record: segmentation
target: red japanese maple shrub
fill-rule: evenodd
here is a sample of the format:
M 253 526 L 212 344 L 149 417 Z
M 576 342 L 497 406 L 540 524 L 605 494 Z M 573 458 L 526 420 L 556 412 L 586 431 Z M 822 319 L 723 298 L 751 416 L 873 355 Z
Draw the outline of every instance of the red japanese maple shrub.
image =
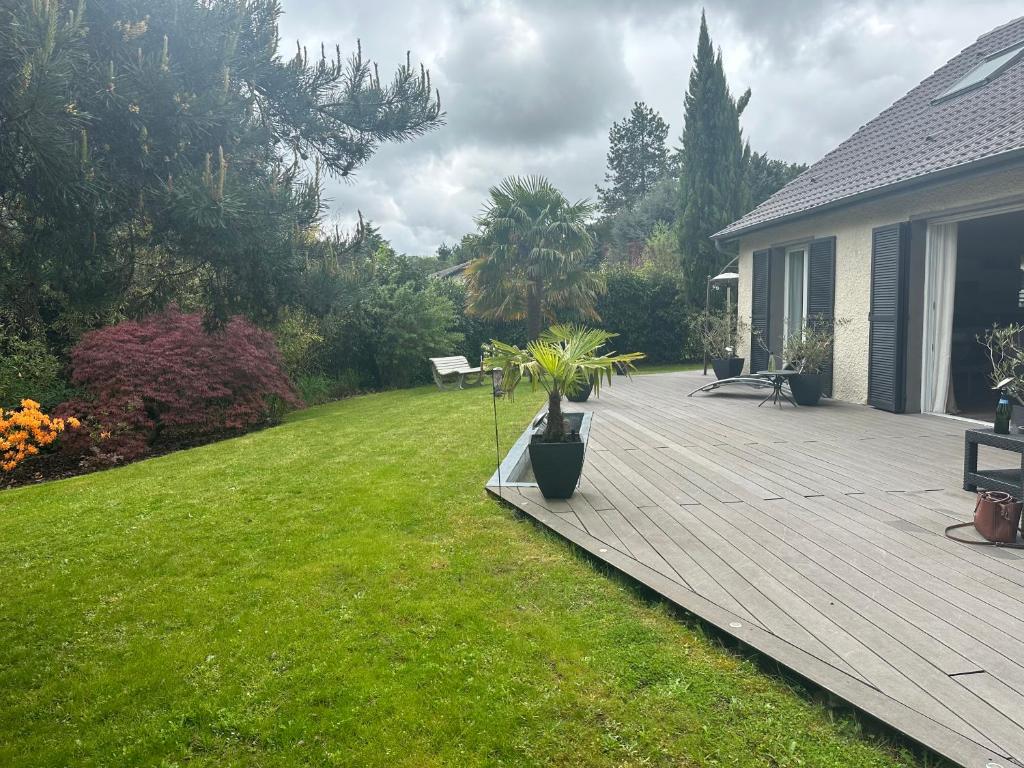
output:
M 273 336 L 240 317 L 232 318 L 223 329 L 207 333 L 199 314 L 185 314 L 174 308 L 140 321 L 128 321 L 85 334 L 71 352 L 72 382 L 84 391 L 84 396 L 60 408 L 80 415 L 88 428 L 79 432 L 88 445 L 68 443 L 71 451 L 89 448 L 107 458 L 132 460 L 157 447 L 195 442 L 267 423 L 280 403 L 296 406 L 300 402 L 284 370 Z

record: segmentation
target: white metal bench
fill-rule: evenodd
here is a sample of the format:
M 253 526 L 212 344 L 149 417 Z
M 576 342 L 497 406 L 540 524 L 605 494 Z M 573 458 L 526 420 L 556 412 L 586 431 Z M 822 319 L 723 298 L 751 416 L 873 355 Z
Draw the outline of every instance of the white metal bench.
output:
M 440 390 L 452 389 L 462 389 L 468 377 L 477 376 L 475 384 L 481 384 L 483 379 L 483 372 L 481 367 L 471 367 L 466 357 L 461 356 L 429 358 L 434 380 Z

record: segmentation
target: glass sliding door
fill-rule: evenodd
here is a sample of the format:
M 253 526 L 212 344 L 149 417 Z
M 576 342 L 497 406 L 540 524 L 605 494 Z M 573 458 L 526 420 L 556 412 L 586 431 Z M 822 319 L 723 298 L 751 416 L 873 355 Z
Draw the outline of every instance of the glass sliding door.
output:
M 788 339 L 792 335 L 801 333 L 806 322 L 807 270 L 805 246 L 791 247 L 786 251 L 785 258 L 784 315 L 784 339 Z

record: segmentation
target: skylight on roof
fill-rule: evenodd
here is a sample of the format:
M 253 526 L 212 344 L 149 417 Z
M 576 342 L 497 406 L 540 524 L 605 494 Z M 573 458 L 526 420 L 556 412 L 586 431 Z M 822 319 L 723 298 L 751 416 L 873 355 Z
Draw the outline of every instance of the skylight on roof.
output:
M 989 56 L 954 83 L 945 91 L 932 101 L 937 102 L 950 98 L 968 90 L 984 86 L 996 78 L 1008 67 L 1024 54 L 1024 40 L 1014 45 L 1003 49 Z

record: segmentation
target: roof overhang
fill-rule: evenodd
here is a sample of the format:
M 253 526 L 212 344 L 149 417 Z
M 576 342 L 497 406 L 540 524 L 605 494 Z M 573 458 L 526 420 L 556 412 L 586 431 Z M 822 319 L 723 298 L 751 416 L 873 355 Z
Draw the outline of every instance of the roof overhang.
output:
M 460 274 L 469 266 L 470 260 L 466 261 L 429 274 L 428 278 L 440 279 Z
M 869 200 L 930 185 L 955 178 L 967 176 L 987 170 L 1002 163 L 1024 159 L 1024 146 L 977 160 L 921 175 L 890 184 L 866 190 L 796 212 L 753 224 L 731 231 L 727 228 L 710 236 L 718 244 L 728 243 L 751 233 Z

